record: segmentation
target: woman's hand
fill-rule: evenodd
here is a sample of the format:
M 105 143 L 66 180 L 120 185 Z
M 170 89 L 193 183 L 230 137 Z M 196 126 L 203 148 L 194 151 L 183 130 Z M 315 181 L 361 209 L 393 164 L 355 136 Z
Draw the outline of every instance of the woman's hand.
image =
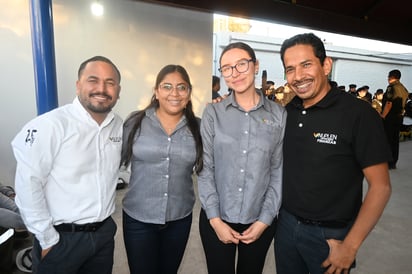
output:
M 224 243 L 224 244 L 228 244 L 232 243 L 237 244 L 239 243 L 239 239 L 235 238 L 240 234 L 238 232 L 234 230 L 228 225 L 224 222 L 218 217 L 209 220 L 210 223 L 212 227 L 216 233 L 220 241 Z
M 237 239 L 246 244 L 248 244 L 252 243 L 258 239 L 259 239 L 262 234 L 264 231 L 268 226 L 268 225 L 262 222 L 258 221 L 257 221 L 250 225 L 249 228 L 244 231 L 236 236 Z

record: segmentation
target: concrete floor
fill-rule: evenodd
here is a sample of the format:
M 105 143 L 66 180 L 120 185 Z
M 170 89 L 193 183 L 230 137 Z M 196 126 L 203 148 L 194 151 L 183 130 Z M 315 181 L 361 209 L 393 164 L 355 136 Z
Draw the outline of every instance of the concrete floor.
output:
M 357 258 L 357 268 L 350 273 L 355 274 L 401 274 L 412 273 L 412 233 L 411 233 L 412 221 L 412 141 L 405 141 L 400 143 L 400 159 L 398 163 L 398 169 L 390 171 L 392 186 L 392 196 L 380 221 L 364 243 L 359 252 Z M 198 226 L 199 204 L 196 202 L 194 211 L 192 228 L 187 248 L 178 274 L 206 274 L 207 272 L 204 255 L 198 231 Z M 117 191 L 116 201 L 117 205 L 116 211 L 113 217 L 118 225 L 118 230 L 115 237 L 116 243 L 113 274 L 129 274 L 126 255 L 123 241 L 121 219 L 121 201 L 123 196 L 127 189 Z M 267 255 L 266 262 L 263 274 L 276 274 L 275 267 L 273 245 L 272 245 Z M 21 274 L 23 273 L 15 269 L 12 274 Z
M 358 253 L 357 260 L 357 266 L 355 270 L 350 273 L 355 274 L 401 274 L 412 273 L 412 233 L 411 233 L 412 221 L 412 141 L 405 141 L 400 143 L 400 158 L 398 164 L 398 169 L 390 171 L 392 186 L 392 196 L 380 221 L 364 243 Z M 198 226 L 199 204 L 196 203 L 194 213 L 192 228 L 187 248 L 179 272 L 181 274 L 206 274 L 207 272 L 204 255 L 198 231 Z M 123 240 L 121 222 L 121 200 L 126 190 L 124 189 L 117 192 L 117 207 L 114 217 L 118 225 L 118 231 L 116 235 L 116 248 L 115 255 L 114 274 L 129 274 Z M 275 268 L 273 244 L 268 253 L 263 274 L 276 274 Z

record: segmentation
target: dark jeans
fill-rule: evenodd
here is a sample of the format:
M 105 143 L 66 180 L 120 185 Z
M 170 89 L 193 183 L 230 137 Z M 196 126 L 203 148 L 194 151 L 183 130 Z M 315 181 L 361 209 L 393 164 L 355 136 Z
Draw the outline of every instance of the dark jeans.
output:
M 192 214 L 182 219 L 161 224 L 153 224 L 141 222 L 132 218 L 123 211 L 123 225 L 124 241 L 126 249 L 130 271 L 131 274 L 162 274 L 171 273 L 176 274 L 184 254 L 190 231 L 192 220 Z
M 276 228 L 276 221 L 273 222 L 262 234 L 258 240 L 250 244 L 239 243 L 238 245 L 234 244 L 224 244 L 219 240 L 206 215 L 203 208 L 200 213 L 199 227 L 201 239 L 206 257 L 208 272 L 210 274 L 232 274 L 236 273 L 241 274 L 255 274 L 262 273 L 266 257 L 267 252 L 273 239 Z M 226 223 L 231 227 L 237 231 L 245 231 L 251 224 L 236 224 Z M 238 259 L 236 265 L 236 251 L 238 251 Z
M 329 247 L 326 240 L 331 239 L 343 240 L 352 225 L 342 228 L 327 228 L 309 224 L 304 224 L 298 221 L 296 217 L 282 208 L 279 216 L 277 232 L 275 238 L 275 250 L 276 268 L 277 274 L 324 274 L 326 270 L 320 266 L 328 256 L 329 252 Z
M 384 125 L 385 131 L 387 138 L 392 154 L 392 161 L 388 161 L 390 162 L 388 163 L 390 168 L 395 167 L 399 157 L 399 135 L 402 122 L 401 120 L 399 121 L 384 121 Z
M 37 239 L 34 240 L 32 255 L 33 263 L 33 273 L 44 274 L 111 274 L 113 266 L 114 244 L 114 238 L 117 228 L 115 223 L 111 217 L 95 232 L 59 232 L 60 236 L 59 242 L 53 246 L 47 255 L 41 260 L 41 248 Z

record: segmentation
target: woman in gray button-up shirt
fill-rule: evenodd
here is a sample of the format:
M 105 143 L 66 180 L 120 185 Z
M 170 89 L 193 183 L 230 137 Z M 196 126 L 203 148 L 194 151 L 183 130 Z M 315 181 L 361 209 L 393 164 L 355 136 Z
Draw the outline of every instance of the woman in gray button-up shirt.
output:
M 229 45 L 223 50 L 220 60 L 220 71 L 227 84 L 233 91 L 226 99 L 219 103 L 207 105 L 202 117 L 201 132 L 204 149 L 204 167 L 198 178 L 199 195 L 202 207 L 199 227 L 209 273 L 235 273 L 235 268 L 238 273 L 262 273 L 265 257 L 275 232 L 275 220 L 281 203 L 282 149 L 286 115 L 284 108 L 266 98 L 261 91 L 255 89 L 255 76 L 258 72 L 259 65 L 254 52 L 247 44 L 238 42 Z M 234 261 L 238 250 L 238 261 Z
M 188 74 L 184 68 L 178 65 L 167 65 L 159 73 L 157 77 L 153 95 L 150 105 L 141 111 L 133 112 L 124 124 L 122 163 L 127 166 L 131 163 L 131 176 L 128 189 L 123 201 L 123 228 L 125 245 L 131 274 L 136 273 L 177 273 L 185 249 L 189 234 L 192 220 L 192 211 L 195 199 L 192 178 L 193 171 L 198 172 L 202 169 L 202 145 L 199 128 L 200 120 L 196 118 L 192 110 L 191 95 L 192 88 Z

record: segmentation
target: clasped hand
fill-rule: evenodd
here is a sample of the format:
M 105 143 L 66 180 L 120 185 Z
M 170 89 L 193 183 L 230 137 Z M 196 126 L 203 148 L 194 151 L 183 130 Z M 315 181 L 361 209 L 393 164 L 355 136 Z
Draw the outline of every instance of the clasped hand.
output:
M 239 242 L 246 244 L 250 244 L 259 239 L 263 232 L 269 226 L 264 223 L 259 221 L 255 222 L 246 229 L 245 231 L 239 232 L 233 229 L 219 218 L 214 218 L 209 221 L 211 225 L 215 231 L 220 241 L 226 244 L 234 243 L 235 244 L 239 244 Z

